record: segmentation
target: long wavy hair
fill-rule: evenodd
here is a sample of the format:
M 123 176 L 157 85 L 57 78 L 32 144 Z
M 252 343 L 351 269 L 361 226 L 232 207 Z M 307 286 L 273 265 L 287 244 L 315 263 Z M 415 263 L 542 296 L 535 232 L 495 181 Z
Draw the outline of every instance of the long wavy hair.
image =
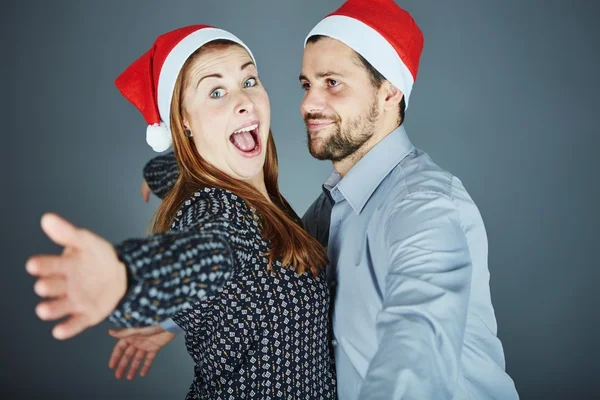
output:
M 322 245 L 302 228 L 300 219 L 280 192 L 278 185 L 278 162 L 276 148 L 271 132 L 267 141 L 265 162 L 263 168 L 265 184 L 271 202 L 252 185 L 244 181 L 232 178 L 202 158 L 190 138 L 184 136 L 184 130 L 182 114 L 182 95 L 190 65 L 207 50 L 224 49 L 239 44 L 226 40 L 215 40 L 199 48 L 187 59 L 179 74 L 175 86 L 171 106 L 171 128 L 174 152 L 180 171 L 177 181 L 162 201 L 155 214 L 152 232 L 156 233 L 168 231 L 178 211 L 186 200 L 202 187 L 217 187 L 234 193 L 257 211 L 262 227 L 262 235 L 269 245 L 269 263 L 266 269 L 271 269 L 275 260 L 280 260 L 283 266 L 291 268 L 299 275 L 308 270 L 315 276 L 328 262 L 326 252 Z

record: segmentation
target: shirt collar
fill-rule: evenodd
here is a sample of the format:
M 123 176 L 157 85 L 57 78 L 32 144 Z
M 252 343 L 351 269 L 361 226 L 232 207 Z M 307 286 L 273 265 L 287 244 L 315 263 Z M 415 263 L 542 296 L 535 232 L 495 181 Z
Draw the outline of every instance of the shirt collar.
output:
M 360 213 L 373 193 L 383 180 L 401 160 L 405 158 L 414 148 L 403 126 L 400 126 L 389 134 L 372 148 L 342 179 L 337 171 L 333 170 L 323 185 L 323 191 L 335 202 L 346 199 L 357 215 Z

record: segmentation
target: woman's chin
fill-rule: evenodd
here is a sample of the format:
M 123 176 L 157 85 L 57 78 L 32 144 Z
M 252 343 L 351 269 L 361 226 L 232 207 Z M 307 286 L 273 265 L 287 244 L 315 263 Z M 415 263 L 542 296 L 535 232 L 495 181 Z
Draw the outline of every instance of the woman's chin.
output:
M 264 158 L 257 158 L 250 160 L 245 160 L 245 162 L 240 162 L 236 163 L 236 166 L 232 168 L 236 178 L 241 180 L 248 181 L 252 181 L 258 178 L 262 179 L 262 175 L 264 163 Z

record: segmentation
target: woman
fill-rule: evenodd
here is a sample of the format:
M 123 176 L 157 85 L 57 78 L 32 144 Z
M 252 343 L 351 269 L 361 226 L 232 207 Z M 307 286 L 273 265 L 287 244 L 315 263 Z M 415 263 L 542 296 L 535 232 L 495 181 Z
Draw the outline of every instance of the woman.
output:
M 180 172 L 178 179 L 159 206 L 151 237 L 127 240 L 114 246 L 91 232 L 77 228 L 54 214 L 42 216 L 42 228 L 52 240 L 66 248 L 61 256 L 41 255 L 27 261 L 27 271 L 38 278 L 34 289 L 38 295 L 55 299 L 41 302 L 36 311 L 43 320 L 54 320 L 69 315 L 69 319 L 55 327 L 52 334 L 59 339 L 69 338 L 107 318 L 123 327 L 154 325 L 170 317 L 185 332 L 186 346 L 195 363 L 195 377 L 187 399 L 287 398 L 318 399 L 335 397 L 335 379 L 328 338 L 329 295 L 324 272 L 327 261 L 324 249 L 301 228 L 296 215 L 279 192 L 277 184 L 277 161 L 275 147 L 270 131 L 270 107 L 267 93 L 260 83 L 251 51 L 231 33 L 201 24 L 178 29 L 158 37 L 151 49 L 136 61 L 115 81 L 123 95 L 141 111 L 148 125 L 147 142 L 157 151 L 165 151 L 172 143 Z

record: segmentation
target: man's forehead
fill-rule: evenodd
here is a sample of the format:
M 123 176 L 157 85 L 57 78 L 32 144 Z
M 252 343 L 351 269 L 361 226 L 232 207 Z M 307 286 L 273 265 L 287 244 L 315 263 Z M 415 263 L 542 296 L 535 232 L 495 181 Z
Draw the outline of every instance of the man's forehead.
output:
M 319 78 L 335 74 L 340 75 L 349 75 L 357 67 L 361 67 L 355 52 L 349 47 L 342 42 L 328 37 L 324 37 L 315 43 L 308 43 L 303 55 L 302 70 L 303 75 L 309 75 Z

